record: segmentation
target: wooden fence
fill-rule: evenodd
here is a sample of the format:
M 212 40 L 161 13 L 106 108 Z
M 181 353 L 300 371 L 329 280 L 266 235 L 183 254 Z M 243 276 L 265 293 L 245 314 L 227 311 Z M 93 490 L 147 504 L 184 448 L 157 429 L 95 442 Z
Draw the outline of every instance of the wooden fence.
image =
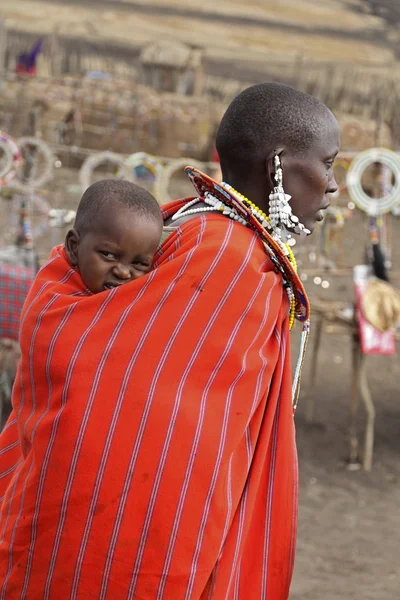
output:
M 318 97 L 328 105 L 332 110 L 367 118 L 386 124 L 391 129 L 395 145 L 400 146 L 400 113 L 398 106 L 400 95 L 400 66 L 396 63 L 375 66 L 359 64 L 330 63 L 312 62 L 300 56 L 292 60 L 265 60 L 265 68 L 259 69 L 250 64 L 238 63 L 229 67 L 231 79 L 221 75 L 227 72 L 227 63 L 207 58 L 205 62 L 204 94 L 225 106 L 241 90 L 248 85 L 267 80 L 281 81 Z M 45 49 L 38 62 L 38 74 L 46 77 L 65 75 L 80 76 L 89 72 L 98 71 L 108 73 L 111 77 L 122 78 L 133 81 L 140 79 L 139 47 L 124 46 L 99 40 L 79 40 L 65 36 L 51 36 L 46 39 Z M 9 30 L 7 34 L 5 57 L 5 66 L 8 71 L 14 71 L 19 54 L 31 47 L 39 36 L 31 33 Z

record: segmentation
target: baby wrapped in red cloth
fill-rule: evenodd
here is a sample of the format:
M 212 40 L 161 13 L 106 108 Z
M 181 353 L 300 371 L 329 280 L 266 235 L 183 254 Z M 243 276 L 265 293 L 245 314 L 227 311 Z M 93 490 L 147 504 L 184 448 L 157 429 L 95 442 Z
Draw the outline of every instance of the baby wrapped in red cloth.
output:
M 13 395 L 13 411 L 0 439 L 0 589 L 2 598 L 55 599 L 72 598 L 131 599 L 287 598 L 293 565 L 296 530 L 297 468 L 292 410 L 290 357 L 288 346 L 288 299 L 280 279 L 255 232 L 216 213 L 191 219 L 171 233 L 152 260 L 162 231 L 156 208 L 145 194 L 136 206 L 122 201 L 114 181 L 94 211 L 78 211 L 76 228 L 67 235 L 65 246 L 55 248 L 47 264 L 41 269 L 25 302 L 21 320 L 21 358 Z M 165 220 L 177 211 L 185 201 L 175 201 L 162 209 Z

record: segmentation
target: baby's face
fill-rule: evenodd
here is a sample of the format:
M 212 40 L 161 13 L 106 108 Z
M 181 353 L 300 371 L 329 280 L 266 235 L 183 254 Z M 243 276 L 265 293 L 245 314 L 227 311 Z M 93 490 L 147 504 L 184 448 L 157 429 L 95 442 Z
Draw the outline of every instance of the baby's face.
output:
M 101 220 L 92 232 L 88 232 L 81 236 L 76 249 L 77 263 L 82 279 L 89 290 L 95 294 L 127 283 L 149 272 L 151 268 L 154 255 L 160 242 L 162 226 L 154 220 L 138 215 L 135 211 L 128 208 L 119 208 L 112 213 L 107 214 L 107 218 Z

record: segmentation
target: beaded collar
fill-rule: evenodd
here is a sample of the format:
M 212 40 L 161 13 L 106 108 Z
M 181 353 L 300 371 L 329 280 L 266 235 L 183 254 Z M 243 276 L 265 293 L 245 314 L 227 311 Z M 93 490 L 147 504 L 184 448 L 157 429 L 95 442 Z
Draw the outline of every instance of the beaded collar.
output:
M 257 232 L 264 244 L 265 248 L 273 263 L 277 271 L 281 273 L 286 284 L 290 285 L 294 296 L 295 304 L 295 316 L 298 321 L 305 323 L 309 321 L 310 315 L 310 305 L 303 285 L 295 269 L 295 264 L 292 264 L 289 259 L 289 252 L 285 251 L 281 244 L 278 240 L 274 239 L 271 232 L 267 230 L 268 224 L 266 220 L 259 221 L 250 208 L 243 202 L 247 200 L 232 188 L 225 184 L 219 184 L 211 178 L 193 167 L 188 166 L 185 170 L 199 196 L 199 200 L 205 200 L 206 194 L 210 194 L 225 205 L 234 209 L 246 223 L 246 226 Z
M 292 387 L 292 396 L 293 416 L 296 410 L 299 396 L 301 375 L 310 329 L 310 305 L 304 288 L 297 274 L 295 260 L 289 246 L 282 241 L 270 223 L 270 218 L 244 196 L 225 183 L 219 184 L 211 178 L 193 167 L 188 166 L 185 170 L 198 194 L 198 198 L 194 198 L 189 201 L 183 201 L 180 209 L 174 213 L 173 218 L 177 219 L 185 214 L 200 214 L 205 212 L 218 211 L 227 216 L 254 230 L 259 236 L 277 271 L 282 274 L 284 286 L 288 294 L 291 308 L 290 313 L 290 325 L 293 326 L 294 318 L 303 323 L 298 357 L 294 372 Z M 204 201 L 204 207 L 197 208 L 190 207 L 200 201 Z

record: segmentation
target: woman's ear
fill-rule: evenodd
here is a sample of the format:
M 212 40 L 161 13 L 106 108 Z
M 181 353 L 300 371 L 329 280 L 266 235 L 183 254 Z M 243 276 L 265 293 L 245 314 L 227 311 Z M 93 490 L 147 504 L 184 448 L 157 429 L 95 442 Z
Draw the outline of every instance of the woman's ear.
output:
M 67 232 L 64 245 L 68 259 L 72 266 L 78 266 L 78 250 L 80 239 L 79 233 L 74 229 L 72 229 Z
M 279 156 L 281 166 L 283 171 L 283 163 L 282 156 L 285 150 L 281 147 L 277 148 L 268 155 L 266 162 L 266 171 L 269 182 L 272 188 L 276 185 L 275 178 L 275 170 L 276 172 L 275 163 L 275 156 Z

